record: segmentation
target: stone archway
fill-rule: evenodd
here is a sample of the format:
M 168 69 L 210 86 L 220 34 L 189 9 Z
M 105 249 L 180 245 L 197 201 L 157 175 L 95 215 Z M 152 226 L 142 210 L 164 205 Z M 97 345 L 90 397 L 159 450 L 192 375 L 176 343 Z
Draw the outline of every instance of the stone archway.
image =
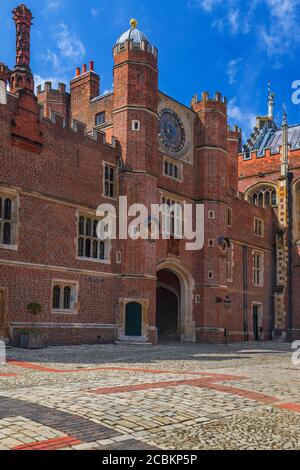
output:
M 179 341 L 181 337 L 180 330 L 181 332 L 180 323 L 180 285 L 178 280 L 175 276 L 175 280 L 179 283 L 179 288 L 175 288 L 164 282 L 159 281 L 160 277 L 164 278 L 164 276 L 172 275 L 171 271 L 162 270 L 158 274 L 156 313 L 156 323 L 158 339 L 159 342 L 174 341 Z
M 162 287 L 177 296 L 178 302 L 178 322 L 177 326 L 179 339 L 183 342 L 195 342 L 196 340 L 195 322 L 193 318 L 193 299 L 195 286 L 193 277 L 185 267 L 177 260 L 165 260 L 159 264 L 157 268 L 158 284 L 158 289 Z M 164 273 L 172 273 L 167 282 L 163 282 L 161 274 Z M 171 311 L 170 318 L 174 318 Z M 172 284 L 170 281 L 172 278 Z M 177 285 L 175 280 L 175 278 L 177 281 Z

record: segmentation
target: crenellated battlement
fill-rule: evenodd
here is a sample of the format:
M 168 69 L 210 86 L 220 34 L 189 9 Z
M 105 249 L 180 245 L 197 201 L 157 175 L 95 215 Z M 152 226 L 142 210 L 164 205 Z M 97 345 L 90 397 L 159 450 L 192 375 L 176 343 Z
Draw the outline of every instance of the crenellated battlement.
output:
M 49 81 L 44 83 L 44 89 L 41 84 L 37 88 L 37 95 L 38 103 L 42 110 L 42 116 L 50 118 L 53 111 L 64 116 L 64 119 L 69 122 L 70 95 L 66 90 L 66 85 L 63 83 L 59 83 L 57 88 L 53 88 L 52 84 L 53 83 Z
M 37 95 L 44 93 L 50 94 L 49 93 L 57 94 L 59 93 L 63 95 L 67 93 L 66 90 L 66 84 L 62 83 L 58 83 L 58 88 L 53 88 L 52 86 L 52 82 L 48 81 L 49 82 L 45 82 L 44 87 L 43 89 L 41 84 L 37 88 Z
M 106 133 L 101 131 L 95 128 L 90 132 L 88 134 L 86 124 L 74 119 L 73 118 L 69 127 L 65 118 L 62 114 L 52 111 L 50 118 L 43 117 L 43 120 L 47 123 L 51 122 L 55 127 L 55 128 L 73 132 L 73 133 L 82 138 L 82 141 L 88 144 L 92 141 L 99 143 L 103 147 L 107 146 L 108 148 L 115 149 L 117 148 L 117 139 L 114 137 L 112 137 L 111 142 L 106 141 Z
M 209 92 L 205 91 L 203 91 L 201 95 L 201 99 L 199 99 L 198 94 L 195 94 L 192 99 L 192 105 L 194 105 L 198 103 L 205 102 L 203 103 L 210 102 L 210 103 L 213 102 L 221 103 L 227 105 L 227 99 L 224 95 L 224 98 L 221 93 L 217 91 L 215 93 L 214 98 L 210 97 Z
M 205 90 L 201 95 L 201 100 L 196 93 L 192 99 L 191 106 L 194 112 L 199 113 L 207 112 L 212 111 L 217 111 L 221 112 L 227 116 L 227 98 L 222 96 L 221 92 L 215 92 L 214 97 L 210 97 L 209 93 Z
M 237 125 L 233 125 L 232 128 L 230 124 L 229 126 L 228 124 L 227 129 L 228 136 L 237 137 L 241 137 L 242 135 L 242 129 Z
M 123 43 L 120 43 L 116 44 L 113 48 L 113 56 L 115 56 L 120 53 L 125 52 L 141 52 L 148 53 L 152 55 L 157 59 L 158 53 L 158 49 L 150 44 L 147 40 L 143 40 L 139 43 L 137 43 L 132 40 L 127 40 Z

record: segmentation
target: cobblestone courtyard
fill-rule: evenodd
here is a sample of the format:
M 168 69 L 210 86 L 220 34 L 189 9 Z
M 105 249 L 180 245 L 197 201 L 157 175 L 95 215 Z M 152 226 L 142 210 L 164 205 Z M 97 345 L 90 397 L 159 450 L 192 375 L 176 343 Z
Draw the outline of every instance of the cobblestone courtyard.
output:
M 28 351 L 12 348 L 8 350 L 8 364 L 0 367 L 0 450 L 101 449 L 127 450 L 136 449 L 300 449 L 300 368 L 292 364 L 292 350 L 290 344 L 269 343 L 253 343 L 226 346 L 188 345 L 177 344 L 154 347 L 140 346 L 119 346 L 111 345 L 50 348 L 38 351 Z

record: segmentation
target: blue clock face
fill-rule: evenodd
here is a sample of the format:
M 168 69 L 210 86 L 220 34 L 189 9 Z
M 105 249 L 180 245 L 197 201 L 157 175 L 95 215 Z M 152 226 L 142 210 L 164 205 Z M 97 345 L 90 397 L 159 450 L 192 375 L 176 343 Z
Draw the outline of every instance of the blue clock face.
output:
M 169 151 L 173 153 L 177 153 L 181 151 L 184 147 L 185 143 L 185 132 L 183 124 L 181 120 L 177 114 L 170 109 L 166 108 L 159 113 L 158 130 L 159 138 L 162 145 Z

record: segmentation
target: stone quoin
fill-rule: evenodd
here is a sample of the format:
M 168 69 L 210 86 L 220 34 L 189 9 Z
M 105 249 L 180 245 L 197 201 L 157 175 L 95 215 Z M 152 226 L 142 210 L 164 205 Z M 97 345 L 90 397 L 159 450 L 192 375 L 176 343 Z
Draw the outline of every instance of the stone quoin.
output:
M 0 63 L 0 335 L 18 346 L 21 331 L 31 326 L 33 319 L 26 307 L 31 303 L 39 303 L 43 310 L 34 320 L 46 345 L 107 343 L 115 341 L 156 343 L 165 340 L 179 340 L 183 342 L 215 342 L 244 341 L 300 338 L 300 215 L 300 126 L 288 126 L 286 113 L 280 126 L 274 122 L 274 93 L 269 89 L 268 116 L 258 118 L 256 127 L 243 147 L 241 129 L 227 125 L 227 100 L 218 92 L 212 97 L 206 92 L 193 96 L 190 108 L 162 92 L 158 86 L 158 52 L 133 19 L 130 29 L 120 36 L 113 48 L 113 91 L 101 95 L 100 80 L 93 61 L 76 69 L 68 92 L 65 83 L 54 89 L 50 81 L 38 87 L 36 93 L 30 63 L 30 34 L 33 16 L 23 3 L 12 11 L 16 29 L 16 63 L 12 70 Z M 143 204 L 150 210 L 152 204 L 204 204 L 205 245 L 201 251 L 185 251 L 185 242 L 175 238 L 176 215 L 171 219 L 171 240 L 98 240 L 96 230 L 98 205 L 108 203 L 117 207 L 121 196 L 126 196 L 129 204 Z

